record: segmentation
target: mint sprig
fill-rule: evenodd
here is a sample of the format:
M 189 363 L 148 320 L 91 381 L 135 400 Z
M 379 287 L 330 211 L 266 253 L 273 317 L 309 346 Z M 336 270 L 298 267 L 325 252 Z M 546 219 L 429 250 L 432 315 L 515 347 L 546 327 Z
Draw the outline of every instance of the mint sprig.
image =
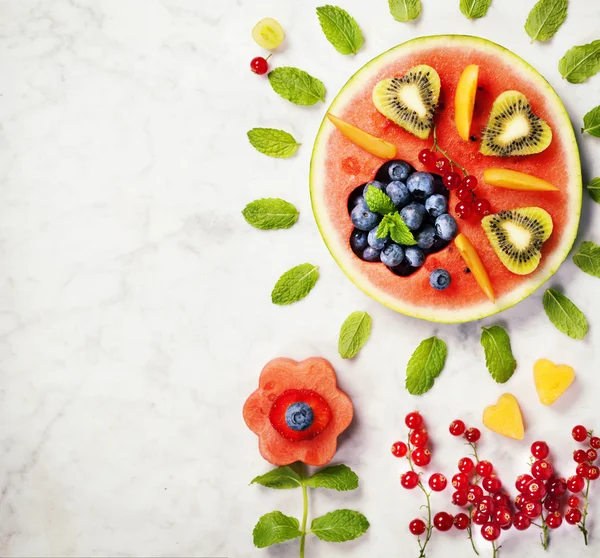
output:
M 543 305 L 547 315 L 550 320 L 557 329 L 574 339 L 583 339 L 586 335 L 588 331 L 588 322 L 584 315 L 575 304 L 564 295 L 553 289 L 547 289 L 543 296 Z
M 436 337 L 431 337 L 421 342 L 409 360 L 406 371 L 406 388 L 412 395 L 421 395 L 432 388 L 435 380 L 439 375 L 444 367 L 447 354 L 447 347 L 444 341 Z
M 359 51 L 363 44 L 363 38 L 362 33 L 357 23 L 349 13 L 340 7 L 329 5 L 325 5 L 316 9 L 319 21 L 322 29 L 326 37 L 338 52 L 344 55 L 355 54 Z
M 349 315 L 342 325 L 339 337 L 338 347 L 338 351 L 341 357 L 345 359 L 352 358 L 357 355 L 361 348 L 363 347 L 370 337 L 372 321 L 368 313 L 363 311 L 356 311 Z
M 417 244 L 413 234 L 401 217 L 398 212 L 385 214 L 378 227 L 377 234 L 377 238 L 386 238 L 389 236 L 395 243 L 407 246 L 412 246 Z
M 288 305 L 298 301 L 306 297 L 315 285 L 319 277 L 318 267 L 309 263 L 305 263 L 294 267 L 283 274 L 276 283 L 271 294 L 272 302 L 277 305 Z
M 493 0 L 460 0 L 459 8 L 462 13 L 469 19 L 476 19 L 481 18 L 485 16 Z
M 516 368 L 517 363 L 513 355 L 509 337 L 506 331 L 500 326 L 493 326 L 489 328 L 483 327 L 480 342 L 484 349 L 486 366 L 492 377 L 497 383 L 505 383 L 511 378 Z
M 292 135 L 285 131 L 273 128 L 253 128 L 247 132 L 247 136 L 251 145 L 262 154 L 277 158 L 287 158 L 295 154 L 300 144 L 296 141 Z
M 421 9 L 421 4 L 420 0 L 388 0 L 390 13 L 396 21 L 405 22 L 416 19 L 420 15 Z
M 313 77 L 306 72 L 297 68 L 291 67 L 277 67 L 268 74 L 268 78 L 272 88 L 278 94 L 285 99 L 295 104 L 302 105 L 313 105 L 319 101 L 325 101 L 325 85 L 318 79 Z
M 564 79 L 572 83 L 577 84 L 582 83 L 600 71 L 600 40 L 596 40 L 591 43 L 570 48 L 559 62 L 559 71 Z
M 534 6 L 529 14 L 525 24 L 525 29 L 527 33 L 531 38 L 531 44 L 537 40 L 541 41 L 545 41 L 551 38 L 556 33 L 567 17 L 568 0 L 539 0 Z
M 299 212 L 293 204 L 279 198 L 264 198 L 248 203 L 242 212 L 246 222 L 257 229 L 266 230 L 287 229 L 294 225 L 298 218 Z
M 379 189 L 373 186 L 369 186 L 365 195 L 365 200 L 370 210 L 375 213 L 386 214 L 396 211 L 396 207 L 389 196 Z

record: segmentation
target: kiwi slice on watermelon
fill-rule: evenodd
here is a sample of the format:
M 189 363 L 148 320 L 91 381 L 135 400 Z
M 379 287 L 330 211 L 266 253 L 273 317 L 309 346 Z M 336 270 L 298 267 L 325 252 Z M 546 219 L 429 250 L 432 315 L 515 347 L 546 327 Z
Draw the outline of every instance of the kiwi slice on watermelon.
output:
M 410 69 L 404 76 L 385 79 L 376 84 L 373 90 L 373 102 L 378 111 L 407 131 L 422 139 L 428 139 L 432 127 L 434 114 L 439 101 L 440 87 L 440 79 L 436 70 L 429 65 L 419 65 Z
M 484 217 L 481 224 L 497 256 L 507 269 L 513 273 L 520 275 L 526 275 L 532 273 L 539 265 L 541 258 L 541 248 L 543 244 L 551 235 L 553 228 L 552 219 L 548 212 L 538 207 L 525 207 L 516 209 L 503 211 Z
M 552 138 L 552 131 L 546 122 L 533 113 L 531 106 L 526 96 L 519 92 L 511 90 L 501 93 L 494 101 L 487 124 L 483 131 L 480 152 L 485 155 L 492 155 L 504 157 L 535 154 L 543 151 L 550 145 Z

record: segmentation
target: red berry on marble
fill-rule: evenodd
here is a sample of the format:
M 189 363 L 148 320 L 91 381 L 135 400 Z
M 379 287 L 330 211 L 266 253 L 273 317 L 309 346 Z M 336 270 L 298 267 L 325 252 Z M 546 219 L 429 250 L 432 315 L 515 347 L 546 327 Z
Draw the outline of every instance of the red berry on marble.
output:
M 587 478 L 588 473 L 590 466 L 586 463 L 580 463 L 576 468 L 576 475 L 580 476 L 584 478 Z
M 468 498 L 467 491 L 465 490 L 458 490 L 453 493 L 452 498 L 452 503 L 458 506 L 462 507 L 467 505 L 468 503 Z
M 467 441 L 471 443 L 475 443 L 480 439 L 481 435 L 481 433 L 479 429 L 472 427 L 465 432 L 465 437 Z
M 402 486 L 406 489 L 413 489 L 417 486 L 419 482 L 419 478 L 418 474 L 412 471 L 409 471 L 401 475 L 400 480 Z
M 521 493 L 524 493 L 528 484 L 533 480 L 534 480 L 532 476 L 528 474 L 522 474 L 517 477 L 517 478 L 515 482 L 515 486 L 517 490 Z
M 461 182 L 460 176 L 454 171 L 451 171 L 443 175 L 442 180 L 445 187 L 449 190 L 454 190 L 460 186 Z
M 587 472 L 586 478 L 592 481 L 597 480 L 600 476 L 600 470 L 597 466 L 593 465 L 594 466 L 590 466 Z
M 582 519 L 583 514 L 580 509 L 575 508 L 571 508 L 567 510 L 565 515 L 565 519 L 569 524 L 574 525 L 578 524 Z
M 465 458 L 460 459 L 458 463 L 458 469 L 462 472 L 468 474 L 472 472 L 475 466 L 473 460 L 468 457 L 463 457 Z
M 476 177 L 471 175 L 468 175 L 462 179 L 462 187 L 472 191 L 473 189 L 474 191 L 477 186 L 478 181 Z
M 536 460 L 532 465 L 531 470 L 532 474 L 535 479 L 545 481 L 549 479 L 553 475 L 554 471 L 552 464 L 544 460 Z
M 472 519 L 472 522 L 476 525 L 483 525 L 489 521 L 489 514 L 487 514 L 476 509 L 474 510 L 473 510 L 471 515 Z
M 512 516 L 508 507 L 501 507 L 496 509 L 493 515 L 494 520 L 501 528 L 510 526 L 512 523 Z
M 553 477 L 547 481 L 546 485 L 547 493 L 555 497 L 561 497 L 566 493 L 567 489 L 566 479 L 562 478 Z
M 392 445 L 391 450 L 392 454 L 396 457 L 401 458 L 407 455 L 407 450 L 408 450 L 407 446 L 404 442 L 398 441 Z
M 502 492 L 497 492 L 492 495 L 495 504 L 497 508 L 499 507 L 503 507 L 510 508 L 510 499 L 508 495 Z
M 531 446 L 531 454 L 537 459 L 545 459 L 549 454 L 549 448 L 546 442 L 542 441 L 535 441 Z
M 576 494 L 583 490 L 585 485 L 585 481 L 580 475 L 575 475 L 570 477 L 567 481 L 567 485 L 568 489 L 571 493 Z
M 420 429 L 416 430 L 413 430 L 410 436 L 410 441 L 413 446 L 418 447 L 425 447 L 428 441 L 428 433 L 426 429 Z
M 456 419 L 450 424 L 449 429 L 450 434 L 454 436 L 461 436 L 465 431 L 465 424 L 462 420 L 458 419 Z
M 454 518 L 453 522 L 455 527 L 459 530 L 463 530 L 467 529 L 470 523 L 470 520 L 467 514 L 463 513 L 458 513 Z
M 250 67 L 255 74 L 262 75 L 266 74 L 268 70 L 268 60 L 263 57 L 256 57 L 251 60 Z
M 451 529 L 453 524 L 453 517 L 446 512 L 439 512 L 434 515 L 433 522 L 434 527 L 440 531 L 447 531 Z
M 481 512 L 489 516 L 493 513 L 495 509 L 495 505 L 493 499 L 489 496 L 482 496 L 477 503 L 477 509 Z
M 547 525 L 551 529 L 557 529 L 562 524 L 563 520 L 562 516 L 559 511 L 554 511 L 546 516 L 545 520 Z
M 470 486 L 467 492 L 468 501 L 473 505 L 475 505 L 478 503 L 479 499 L 483 497 L 483 491 L 478 485 Z
M 418 447 L 411 452 L 411 458 L 413 462 L 416 466 L 423 467 L 427 466 L 431 460 L 431 454 L 429 450 L 425 448 Z
M 569 507 L 572 508 L 578 508 L 580 504 L 580 499 L 576 496 L 570 496 L 567 502 Z
M 452 477 L 452 486 L 457 490 L 467 490 L 469 486 L 469 479 L 466 473 L 461 472 L 456 474 Z
M 595 449 L 591 448 L 592 449 L 588 449 L 586 455 L 587 455 L 587 459 L 589 462 L 593 462 L 597 459 L 598 455 L 597 451 Z
M 459 217 L 463 219 L 468 219 L 472 215 L 473 209 L 473 205 L 471 202 L 461 201 L 455 206 L 455 210 Z
M 439 473 L 434 473 L 429 480 L 429 485 L 432 490 L 436 492 L 441 492 L 446 488 L 447 484 L 447 479 L 443 474 Z
M 590 440 L 590 444 L 592 448 L 596 449 L 600 449 L 600 437 L 593 436 Z
M 530 481 L 526 487 L 525 491 L 525 495 L 534 500 L 540 500 L 546 495 L 547 491 L 544 484 L 536 479 Z
M 531 520 L 523 513 L 519 511 L 514 515 L 513 520 L 513 524 L 514 528 L 520 531 L 527 530 L 531 524 Z
M 485 460 L 478 462 L 476 466 L 476 471 L 479 476 L 483 477 L 487 477 L 492 474 L 493 470 L 493 466 L 492 463 L 486 460 Z
M 489 476 L 482 479 L 482 486 L 487 492 L 491 493 L 495 493 L 501 490 L 502 486 L 502 481 L 495 475 L 493 474 Z
M 424 149 L 419 152 L 418 157 L 419 161 L 424 165 L 428 167 L 434 167 L 436 164 L 436 157 L 434 153 L 428 149 Z
M 582 442 L 586 440 L 588 435 L 587 429 L 582 425 L 576 425 L 572 430 L 572 436 L 575 441 Z
M 515 498 L 514 502 L 517 509 L 518 510 L 522 510 L 524 506 L 527 502 L 528 501 L 527 497 L 523 494 L 519 493 Z
M 560 501 L 558 498 L 552 497 L 551 496 L 544 499 L 544 506 L 547 510 L 551 512 L 558 511 L 560 508 Z
M 407 414 L 405 418 L 405 422 L 406 426 L 410 429 L 417 429 L 421 427 L 423 423 L 422 417 L 418 411 L 414 411 Z
M 423 520 L 419 519 L 413 519 L 409 524 L 409 530 L 412 534 L 417 536 L 421 535 L 425 532 L 426 528 L 426 526 Z
M 451 164 L 448 159 L 444 158 L 440 158 L 436 160 L 435 166 L 441 175 L 443 175 L 451 171 Z
M 573 458 L 576 463 L 582 463 L 586 461 L 587 459 L 587 455 L 586 451 L 582 449 L 578 449 L 573 452 Z
M 539 517 L 542 513 L 542 504 L 538 501 L 528 500 L 523 507 L 522 512 L 528 517 L 532 519 Z
M 493 523 L 489 522 L 482 527 L 481 532 L 484 539 L 488 541 L 495 541 L 500 537 L 501 531 L 498 525 Z

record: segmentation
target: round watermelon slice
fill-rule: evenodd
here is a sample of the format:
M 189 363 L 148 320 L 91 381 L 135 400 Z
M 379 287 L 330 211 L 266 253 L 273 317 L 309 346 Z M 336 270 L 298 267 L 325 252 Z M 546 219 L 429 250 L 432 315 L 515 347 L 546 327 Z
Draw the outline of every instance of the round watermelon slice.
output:
M 493 212 L 531 206 L 541 207 L 551 215 L 554 227 L 551 237 L 543 245 L 541 262 L 537 270 L 528 275 L 517 275 L 509 271 L 501 262 L 487 239 L 479 218 L 460 220 L 453 210 L 458 200 L 453 192 L 450 198 L 450 212 L 457 220 L 460 231 L 472 241 L 489 275 L 497 298 L 492 303 L 480 288 L 452 242 L 441 251 L 428 256 L 422 268 L 407 277 L 397 276 L 381 263 L 365 262 L 355 255 L 348 242 L 353 229 L 348 210 L 348 198 L 357 187 L 373 179 L 385 161 L 363 150 L 349 141 L 325 117 L 316 138 L 311 162 L 310 183 L 312 206 L 319 229 L 332 255 L 349 278 L 366 293 L 390 308 L 404 314 L 436 322 L 461 323 L 486 317 L 512 306 L 527 297 L 553 275 L 570 251 L 576 236 L 581 210 L 582 183 L 579 153 L 569 116 L 553 88 L 535 69 L 507 49 L 484 39 L 468 36 L 446 35 L 418 38 L 397 46 L 369 62 L 348 81 L 332 103 L 329 112 L 373 135 L 396 145 L 398 149 L 396 158 L 409 162 L 418 170 L 425 170 L 418 160 L 419 150 L 432 147 L 432 139 L 420 139 L 402 129 L 382 115 L 373 105 L 372 90 L 381 79 L 404 75 L 411 68 L 425 63 L 436 70 L 441 80 L 440 100 L 435 118 L 438 143 L 457 162 L 478 178 L 477 196 L 490 200 Z M 552 140 L 548 148 L 538 154 L 513 157 L 486 156 L 480 153 L 481 130 L 485 127 L 494 99 L 507 90 L 517 90 L 527 97 L 535 114 L 547 122 L 552 131 Z M 466 142 L 458 136 L 454 119 L 454 100 L 457 83 L 463 70 L 471 64 L 479 65 L 479 79 L 471 132 L 476 137 Z M 559 191 L 547 192 L 517 191 L 487 186 L 482 178 L 485 168 L 505 168 L 530 174 L 545 180 L 557 187 Z M 445 291 L 434 290 L 428 281 L 431 271 L 439 268 L 448 269 L 453 279 Z

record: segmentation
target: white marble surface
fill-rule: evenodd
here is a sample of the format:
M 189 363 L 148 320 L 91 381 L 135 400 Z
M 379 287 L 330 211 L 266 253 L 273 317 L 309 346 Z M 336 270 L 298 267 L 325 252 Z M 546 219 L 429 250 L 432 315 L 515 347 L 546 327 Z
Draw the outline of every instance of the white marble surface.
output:
M 324 247 L 311 214 L 307 183 L 310 148 L 326 106 L 296 107 L 274 95 L 265 79 L 249 73 L 248 60 L 262 52 L 250 39 L 251 26 L 262 17 L 275 16 L 288 32 L 284 50 L 273 58 L 273 64 L 298 66 L 325 80 L 328 102 L 353 72 L 381 51 L 415 36 L 448 32 L 477 34 L 504 44 L 537 67 L 560 93 L 578 130 L 584 113 L 600 102 L 600 75 L 579 86 L 561 81 L 556 64 L 568 47 L 600 38 L 600 5 L 572 0 L 567 22 L 551 43 L 531 45 L 522 27 L 533 0 L 495 0 L 487 18 L 471 23 L 458 12 L 458 0 L 426 0 L 419 21 L 404 25 L 391 19 L 385 1 L 339 0 L 362 25 L 366 44 L 356 57 L 342 57 L 323 39 L 314 12 L 318 0 L 1 0 L 0 13 L 0 556 L 297 556 L 296 543 L 261 551 L 252 548 L 251 531 L 258 516 L 275 508 L 299 516 L 301 495 L 247 486 L 252 477 L 270 468 L 259 456 L 256 437 L 244 426 L 240 411 L 265 361 L 277 356 L 330 358 L 356 407 L 356 419 L 336 455 L 360 474 L 361 489 L 346 495 L 322 491 L 311 494 L 310 516 L 343 506 L 362 510 L 373 526 L 362 540 L 338 546 L 309 539 L 306 555 L 313 558 L 417 556 L 416 545 L 406 528 L 421 502 L 417 494 L 402 492 L 397 479 L 403 467 L 389 455 L 389 446 L 402 432 L 403 413 L 417 406 L 424 412 L 436 443 L 433 467 L 450 474 L 464 449 L 446 434 L 447 423 L 458 415 L 478 425 L 483 407 L 507 389 L 519 395 L 528 428 L 526 441 L 517 444 L 486 433 L 480 452 L 495 461 L 503 479 L 524 471 L 529 442 L 543 437 L 553 443 L 561 472 L 571 472 L 569 428 L 580 421 L 600 429 L 598 364 L 600 284 L 567 261 L 552 281 L 586 311 L 592 326 L 585 341 L 573 341 L 553 328 L 543 314 L 540 293 L 485 324 L 507 324 L 520 367 L 508 386 L 496 386 L 483 367 L 478 325 L 438 326 L 397 315 L 367 298 L 346 279 Z M 406 358 L 420 340 L 436 333 L 450 346 L 447 366 L 431 392 L 418 400 L 403 389 Z M 265 233 L 247 227 L 239 212 L 248 201 L 261 196 L 282 196 L 302 210 L 299 222 L 289 231 Z M 578 383 L 552 409 L 540 406 L 532 384 L 532 362 L 542 356 L 575 366 Z M 270 305 L 270 289 L 281 272 L 305 260 L 320 265 L 321 280 L 307 299 L 286 309 Z M 245 132 L 256 125 L 289 129 L 303 144 L 296 157 L 282 162 L 259 155 L 247 143 Z M 372 339 L 354 362 L 342 362 L 336 351 L 338 327 L 349 312 L 365 308 L 374 318 Z M 564 528 L 554 539 L 549 556 L 589 557 L 600 554 L 600 487 L 594 487 L 592 545 L 585 552 L 576 529 Z M 503 537 L 503 557 L 543 556 L 536 533 L 511 533 Z M 456 533 L 433 539 L 429 558 L 471 555 L 466 542 Z M 600 139 L 580 138 L 586 180 L 600 174 Z M 580 238 L 600 242 L 600 211 L 586 196 Z M 449 490 L 435 500 L 436 509 L 450 509 Z

